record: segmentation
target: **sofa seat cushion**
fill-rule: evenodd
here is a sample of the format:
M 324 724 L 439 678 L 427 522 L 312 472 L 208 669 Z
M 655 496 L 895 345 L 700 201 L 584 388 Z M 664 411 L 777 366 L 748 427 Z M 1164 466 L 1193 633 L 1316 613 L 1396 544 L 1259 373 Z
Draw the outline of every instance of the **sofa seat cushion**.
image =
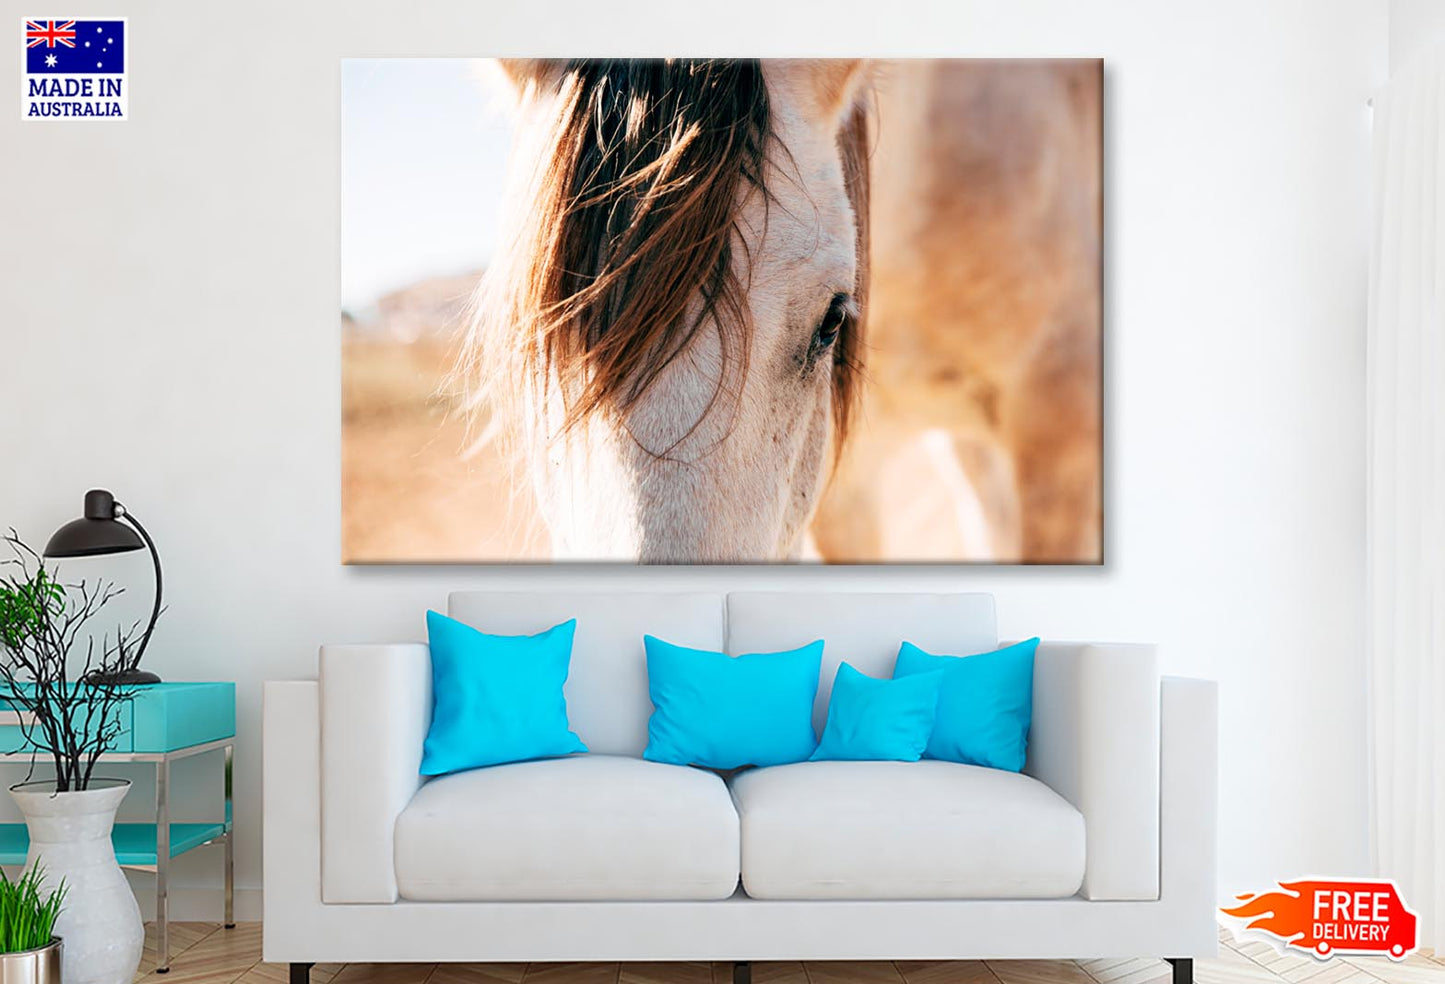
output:
M 710 900 L 732 896 L 739 880 L 738 818 L 725 785 L 714 773 L 622 757 L 585 755 L 568 758 L 501 765 L 437 778 L 424 785 L 396 820 L 395 859 L 399 893 L 405 899 L 435 901 Z
M 1001 899 L 1070 897 L 1080 888 L 1085 866 L 1085 829 L 1082 814 L 1055 792 L 1027 775 L 943 761 L 925 760 L 917 762 L 819 761 L 745 771 L 733 777 L 731 787 L 741 820 L 743 888 L 751 897 L 763 899 Z

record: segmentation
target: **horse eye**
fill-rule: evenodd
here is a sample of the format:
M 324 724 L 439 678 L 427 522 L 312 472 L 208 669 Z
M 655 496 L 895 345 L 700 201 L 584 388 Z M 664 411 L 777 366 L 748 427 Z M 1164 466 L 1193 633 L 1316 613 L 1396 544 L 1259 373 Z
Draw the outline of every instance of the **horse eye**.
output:
M 833 296 L 827 312 L 815 330 L 815 346 L 820 349 L 829 347 L 835 342 L 842 327 L 850 314 L 850 297 L 840 293 Z

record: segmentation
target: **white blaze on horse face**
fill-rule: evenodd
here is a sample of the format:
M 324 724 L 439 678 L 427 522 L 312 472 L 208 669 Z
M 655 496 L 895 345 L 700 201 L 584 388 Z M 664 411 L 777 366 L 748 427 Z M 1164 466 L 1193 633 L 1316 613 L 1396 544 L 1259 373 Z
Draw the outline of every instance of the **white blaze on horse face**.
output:
M 814 332 L 836 294 L 852 293 L 856 268 L 855 219 L 845 186 L 836 137 L 856 87 L 841 85 L 838 62 L 765 62 L 773 135 L 766 178 L 770 204 L 754 190 L 741 208 L 734 257 L 745 298 L 749 352 L 745 373 L 734 345 L 725 361 L 716 330 L 707 324 L 691 346 L 669 365 L 623 422 L 595 417 L 551 446 L 533 473 L 558 557 L 673 562 L 725 562 L 796 559 L 824 482 L 832 425 L 832 350 L 812 353 Z M 541 419 L 552 434 L 561 409 L 554 397 Z

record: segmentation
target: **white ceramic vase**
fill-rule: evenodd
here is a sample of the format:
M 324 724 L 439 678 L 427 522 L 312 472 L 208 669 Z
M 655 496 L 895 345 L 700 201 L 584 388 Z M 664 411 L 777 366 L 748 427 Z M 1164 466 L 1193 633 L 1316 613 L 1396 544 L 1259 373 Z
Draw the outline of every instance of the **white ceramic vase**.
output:
M 115 857 L 111 835 L 117 809 L 131 786 L 126 780 L 93 780 L 88 790 L 56 793 L 52 781 L 26 783 L 11 787 L 11 794 L 25 817 L 30 839 L 25 868 L 42 865 L 46 890 L 63 880 L 68 888 L 63 909 L 53 930 L 63 941 L 62 978 L 65 984 L 130 984 L 141 960 L 144 930 L 138 904 Z

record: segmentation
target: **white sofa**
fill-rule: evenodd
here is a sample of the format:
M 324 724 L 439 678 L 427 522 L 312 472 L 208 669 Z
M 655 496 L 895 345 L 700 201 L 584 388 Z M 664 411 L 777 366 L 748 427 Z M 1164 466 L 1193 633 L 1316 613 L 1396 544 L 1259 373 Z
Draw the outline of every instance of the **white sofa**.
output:
M 984 594 L 858 593 L 464 592 L 450 597 L 450 615 L 491 633 L 532 633 L 574 616 L 578 622 L 566 695 L 571 726 L 592 749 L 589 755 L 501 766 L 427 780 L 417 774 L 431 711 L 429 654 L 420 644 L 322 646 L 318 681 L 267 682 L 264 711 L 264 958 L 291 965 L 292 981 L 305 981 L 313 962 L 734 960 L 736 978 L 746 979 L 749 961 L 1162 956 L 1174 959 L 1176 981 L 1191 976 L 1191 958 L 1215 953 L 1216 698 L 1212 682 L 1160 677 L 1151 646 L 1046 642 L 1037 651 L 1028 763 L 1022 775 L 949 763 L 819 762 L 746 770 L 732 776 L 641 761 L 650 710 L 642 635 L 733 653 L 777 650 L 826 639 L 814 722 L 821 729 L 835 667 L 844 659 L 871 675 L 888 676 L 904 638 L 934 652 L 963 655 L 998 645 L 993 598 Z

